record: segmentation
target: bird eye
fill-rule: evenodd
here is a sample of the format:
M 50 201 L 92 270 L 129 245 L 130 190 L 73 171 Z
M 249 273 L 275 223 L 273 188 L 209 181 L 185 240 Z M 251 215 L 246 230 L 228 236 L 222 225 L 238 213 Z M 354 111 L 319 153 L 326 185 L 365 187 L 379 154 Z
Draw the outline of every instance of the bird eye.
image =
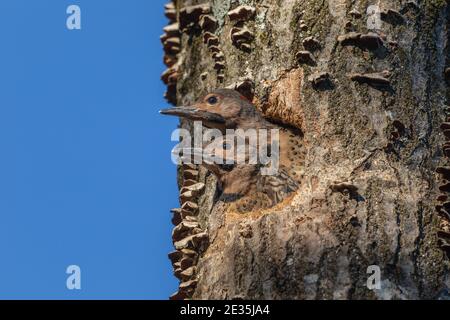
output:
M 217 103 L 218 101 L 217 97 L 213 96 L 209 97 L 207 100 L 208 104 L 213 105 Z

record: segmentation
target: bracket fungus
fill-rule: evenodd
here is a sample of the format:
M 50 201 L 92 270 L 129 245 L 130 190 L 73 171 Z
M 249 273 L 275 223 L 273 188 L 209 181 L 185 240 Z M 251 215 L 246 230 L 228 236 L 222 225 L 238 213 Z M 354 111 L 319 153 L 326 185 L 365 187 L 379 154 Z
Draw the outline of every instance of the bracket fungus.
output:
M 391 24 L 396 25 L 401 25 L 406 23 L 406 20 L 404 16 L 399 12 L 395 10 L 389 9 L 387 10 L 385 10 L 381 11 L 380 16 L 382 20 Z
M 179 241 L 191 235 L 196 234 L 201 232 L 198 222 L 195 222 L 183 221 L 175 227 L 172 232 L 172 238 L 174 242 Z
M 209 49 L 211 52 L 216 53 L 221 52 L 220 48 L 217 46 L 210 46 Z
M 176 10 L 175 6 L 173 2 L 169 2 L 163 7 L 165 8 L 164 13 L 167 18 L 172 21 L 176 20 L 177 16 L 176 15 Z
M 330 76 L 331 75 L 327 72 L 318 72 L 309 76 L 308 79 L 316 90 L 323 90 L 332 89 L 333 85 Z
M 205 44 L 207 44 L 208 47 L 217 46 L 219 45 L 219 38 L 214 34 L 210 32 L 205 32 L 203 35 L 203 40 Z
M 169 36 L 180 36 L 179 25 L 178 23 L 172 23 L 163 28 L 164 33 L 168 35 Z
M 199 174 L 198 170 L 190 169 L 185 169 L 187 170 L 183 170 L 183 177 L 184 179 L 188 179 L 197 180 L 198 178 L 198 174 Z
M 304 39 L 302 43 L 304 48 L 307 50 L 312 52 L 320 49 L 321 47 L 320 42 L 316 39 L 313 37 L 308 37 Z
M 201 251 L 201 249 L 206 249 L 205 244 L 207 243 L 208 239 L 208 234 L 205 232 L 200 232 L 202 233 L 195 234 L 187 237 L 181 240 L 174 243 L 174 245 L 177 250 L 188 249 L 196 250 Z
M 338 36 L 338 41 L 341 45 L 346 46 L 356 46 L 363 49 L 372 50 L 376 50 L 384 47 L 384 42 L 382 38 L 378 34 L 370 32 L 366 34 L 364 34 L 353 32 L 351 32 L 344 35 Z
M 210 4 L 206 3 L 204 4 L 194 5 L 185 7 L 181 9 L 180 8 L 179 16 L 180 30 L 185 31 L 194 25 L 198 24 L 199 22 L 200 16 L 205 15 L 210 13 L 211 9 L 211 8 Z
M 254 17 L 256 12 L 256 10 L 254 7 L 246 5 L 241 5 L 232 10 L 230 10 L 227 14 L 231 22 L 232 21 L 245 21 L 250 19 Z
M 352 16 L 354 18 L 358 19 L 362 17 L 362 14 L 355 8 L 353 9 L 349 12 L 350 16 Z
M 183 210 L 185 210 L 191 212 L 196 212 L 198 209 L 198 205 L 196 203 L 189 201 L 185 201 L 187 202 L 184 202 L 181 208 Z
M 173 215 L 173 217 L 171 221 L 173 225 L 177 225 L 182 222 L 181 212 L 181 208 L 175 208 L 170 210 Z
M 309 65 L 314 66 L 317 64 L 315 59 L 311 52 L 307 51 L 298 51 L 296 55 L 296 60 L 301 64 L 305 64 Z
M 224 61 L 225 57 L 223 53 L 221 52 L 216 52 L 212 54 L 212 58 L 216 61 Z
M 217 27 L 217 19 L 210 15 L 202 15 L 200 18 L 199 24 L 201 29 L 205 31 L 215 31 Z
M 195 276 L 196 271 L 196 267 L 194 266 L 192 266 L 182 271 L 180 274 L 182 281 L 192 280 L 191 279 Z
M 248 28 L 244 27 L 243 28 L 233 27 L 230 32 L 231 36 L 232 43 L 237 47 L 239 48 L 244 44 L 253 41 L 254 37 L 254 35 Z
M 390 87 L 390 80 L 388 79 L 390 76 L 390 72 L 388 71 L 384 71 L 380 73 L 368 73 L 364 74 L 358 73 L 352 74 L 350 75 L 350 79 L 357 82 L 361 84 L 367 84 L 373 87 L 378 89 L 382 88 L 386 88 Z

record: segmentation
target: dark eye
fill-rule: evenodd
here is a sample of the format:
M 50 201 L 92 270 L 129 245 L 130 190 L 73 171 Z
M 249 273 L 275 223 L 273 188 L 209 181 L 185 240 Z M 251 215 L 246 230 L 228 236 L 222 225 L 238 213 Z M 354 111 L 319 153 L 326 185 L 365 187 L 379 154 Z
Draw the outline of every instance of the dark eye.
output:
M 207 100 L 208 104 L 213 105 L 217 103 L 218 101 L 217 97 L 213 96 L 209 97 Z

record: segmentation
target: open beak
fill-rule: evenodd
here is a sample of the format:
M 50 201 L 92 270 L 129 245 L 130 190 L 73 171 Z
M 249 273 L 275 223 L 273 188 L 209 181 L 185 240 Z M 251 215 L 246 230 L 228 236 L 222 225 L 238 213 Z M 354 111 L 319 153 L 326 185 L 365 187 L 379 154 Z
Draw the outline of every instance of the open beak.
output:
M 202 110 L 192 107 L 171 107 L 173 108 L 163 109 L 159 111 L 161 114 L 166 115 L 176 116 L 184 118 L 191 120 L 196 120 L 201 121 L 207 123 L 221 124 L 225 124 L 226 120 L 221 116 L 217 114 Z

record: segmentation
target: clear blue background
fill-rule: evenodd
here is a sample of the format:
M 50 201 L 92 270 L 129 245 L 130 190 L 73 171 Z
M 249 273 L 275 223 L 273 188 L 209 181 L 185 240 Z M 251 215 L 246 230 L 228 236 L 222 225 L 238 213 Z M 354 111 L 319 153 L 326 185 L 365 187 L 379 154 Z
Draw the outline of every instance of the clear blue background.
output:
M 164 69 L 159 37 L 167 21 L 163 14 L 163 0 L 0 0 L 0 276 L 0 298 L 77 299 L 166 299 L 178 287 L 166 254 L 172 250 L 169 208 L 177 206 L 176 167 L 170 162 L 170 135 L 179 120 L 160 116 L 157 110 L 167 105 L 162 96 L 165 89 L 159 78 Z M 66 267 L 72 264 L 80 265 L 82 273 L 82 288 L 79 292 L 66 289 Z M 82 12 L 82 30 L 69 31 L 66 27 L 66 8 L 71 4 L 80 5 Z

